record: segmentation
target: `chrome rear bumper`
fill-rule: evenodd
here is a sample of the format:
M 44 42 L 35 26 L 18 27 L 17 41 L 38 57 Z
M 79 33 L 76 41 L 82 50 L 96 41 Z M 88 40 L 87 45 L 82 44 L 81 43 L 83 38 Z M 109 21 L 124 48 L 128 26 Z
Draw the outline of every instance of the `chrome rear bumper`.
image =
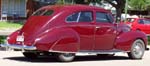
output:
M 0 46 L 3 47 L 15 49 L 24 50 L 36 50 L 36 47 L 34 46 L 29 46 L 23 45 L 11 44 L 1 44 Z

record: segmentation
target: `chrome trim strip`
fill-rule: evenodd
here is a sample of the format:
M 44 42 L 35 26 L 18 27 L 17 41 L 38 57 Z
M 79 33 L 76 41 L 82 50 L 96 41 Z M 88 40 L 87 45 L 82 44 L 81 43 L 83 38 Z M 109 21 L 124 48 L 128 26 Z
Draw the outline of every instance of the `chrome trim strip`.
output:
M 0 46 L 3 47 L 15 49 L 26 50 L 36 50 L 36 47 L 34 46 L 30 46 L 22 45 L 10 44 L 1 44 Z
M 61 51 L 49 50 L 49 52 L 53 52 L 60 53 L 79 53 L 77 52 L 71 52 L 65 51 Z
M 113 50 L 92 50 L 94 51 L 84 50 L 78 52 L 80 53 L 84 53 L 97 54 L 109 54 L 122 52 L 124 53 L 129 52 L 131 51 L 126 51 L 115 49 L 111 49 Z
M 84 50 L 76 52 L 71 52 L 65 51 L 61 51 L 49 50 L 49 52 L 53 52 L 62 53 L 82 53 L 95 54 L 108 54 L 121 53 L 126 53 L 131 51 L 126 51 L 115 49 L 111 49 L 113 50 L 95 50 L 97 51 L 93 50 L 93 51 L 88 50 Z

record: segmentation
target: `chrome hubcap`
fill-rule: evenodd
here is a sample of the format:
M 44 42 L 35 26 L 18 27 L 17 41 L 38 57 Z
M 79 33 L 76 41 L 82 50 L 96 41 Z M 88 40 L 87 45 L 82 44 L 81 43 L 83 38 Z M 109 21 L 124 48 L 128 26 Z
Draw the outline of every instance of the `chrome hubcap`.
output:
M 68 60 L 66 61 L 71 60 L 76 56 L 74 54 L 70 53 L 65 53 L 61 56 L 64 58 L 65 58 L 65 60 Z
M 141 42 L 138 42 L 138 44 L 137 42 L 133 48 L 133 51 L 134 55 L 138 57 L 142 56 L 143 52 L 143 47 Z
M 74 54 L 66 53 L 63 55 L 66 57 L 72 57 L 73 55 Z

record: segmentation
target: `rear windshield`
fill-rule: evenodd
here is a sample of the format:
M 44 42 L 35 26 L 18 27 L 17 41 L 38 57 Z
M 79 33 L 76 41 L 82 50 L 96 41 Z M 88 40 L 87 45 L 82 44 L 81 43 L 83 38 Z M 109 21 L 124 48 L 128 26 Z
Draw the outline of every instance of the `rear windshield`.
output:
M 127 22 L 132 22 L 130 23 L 134 22 L 135 19 L 133 18 L 127 18 Z
M 35 13 L 34 12 L 32 16 L 50 16 L 55 12 L 52 10 L 41 10 L 37 11 Z
M 139 22 L 139 24 L 150 24 L 150 20 L 146 19 L 140 19 Z

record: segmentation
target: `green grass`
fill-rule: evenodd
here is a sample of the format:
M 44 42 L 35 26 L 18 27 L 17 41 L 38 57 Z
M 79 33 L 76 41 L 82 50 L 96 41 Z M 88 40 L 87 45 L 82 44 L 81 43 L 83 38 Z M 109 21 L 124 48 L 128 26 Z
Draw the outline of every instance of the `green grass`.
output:
M 14 31 L 22 27 L 22 26 L 21 22 L 13 23 L 15 22 L 0 22 L 0 31 Z M 5 43 L 6 37 L 7 36 L 0 36 L 0 44 L 1 44 Z
M 22 27 L 22 24 L 9 22 L 0 22 L 0 30 L 4 30 L 11 29 L 9 30 L 14 29 L 18 29 Z
M 148 36 L 148 45 L 150 45 L 150 36 Z
M 0 36 L 0 44 L 4 44 L 6 39 L 6 36 Z

